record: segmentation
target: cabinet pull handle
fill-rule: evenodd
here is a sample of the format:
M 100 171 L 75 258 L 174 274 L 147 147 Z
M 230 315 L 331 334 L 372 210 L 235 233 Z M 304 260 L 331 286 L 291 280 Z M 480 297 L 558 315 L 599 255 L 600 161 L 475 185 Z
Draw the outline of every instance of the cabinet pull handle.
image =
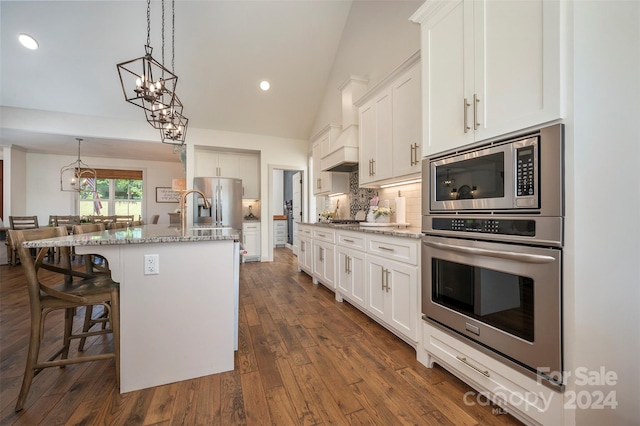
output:
M 392 252 L 393 252 L 396 250 L 392 248 L 388 248 L 383 246 L 379 246 L 377 247 L 381 250 Z
M 347 275 L 349 273 L 348 268 L 348 256 L 346 255 L 344 255 L 345 263 L 344 267 L 344 271 Z
M 300 241 L 301 245 L 300 243 L 300 248 L 301 252 L 305 252 L 305 243 L 304 241 Z
M 351 266 L 351 262 L 352 258 L 350 257 L 351 256 L 347 257 L 347 263 L 348 269 L 348 273 L 351 274 L 352 270 Z
M 479 128 L 480 124 L 477 119 L 478 115 L 478 105 L 480 101 L 480 100 L 475 93 L 474 96 L 474 130 L 476 130 Z
M 386 292 L 388 293 L 390 289 L 389 284 L 389 278 L 390 272 L 387 268 L 385 271 L 386 279 Z
M 324 250 L 321 246 L 320 251 L 320 261 L 324 261 Z
M 317 235 L 320 237 L 324 237 L 322 238 L 326 237 L 326 234 L 322 234 L 318 233 Z
M 468 108 L 470 105 L 467 100 L 467 98 L 464 98 L 463 103 L 463 125 L 464 133 L 467 133 L 470 128 L 467 124 L 468 122 Z
M 466 357 L 464 357 L 456 356 L 457 359 L 466 365 L 480 373 L 487 377 L 490 377 L 490 373 L 486 370 L 482 370 L 474 365 L 467 361 Z
M 343 241 L 351 243 L 354 243 L 354 240 L 348 239 L 344 238 L 346 239 L 343 239 Z
M 375 166 L 376 160 L 374 159 L 372 159 L 372 176 L 375 176 L 376 172 L 376 168 Z
M 383 292 L 385 289 L 385 269 L 383 268 L 381 268 L 381 288 Z
M 415 164 L 413 165 L 418 165 L 420 161 L 419 160 L 417 149 L 419 148 L 419 146 L 416 142 L 414 145 L 414 146 Z
M 413 166 L 414 164 L 414 144 L 411 144 L 410 149 L 410 166 Z

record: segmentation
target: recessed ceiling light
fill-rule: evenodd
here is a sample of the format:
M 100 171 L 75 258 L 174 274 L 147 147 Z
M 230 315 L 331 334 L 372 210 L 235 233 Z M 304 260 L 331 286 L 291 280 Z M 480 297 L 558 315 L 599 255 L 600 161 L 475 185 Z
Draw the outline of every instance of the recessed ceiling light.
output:
M 267 81 L 265 80 L 260 82 L 260 88 L 264 91 L 266 91 L 270 89 L 270 83 Z
M 21 33 L 18 38 L 21 44 L 25 47 L 31 50 L 35 50 L 38 49 L 39 45 L 37 41 L 31 36 L 27 34 Z

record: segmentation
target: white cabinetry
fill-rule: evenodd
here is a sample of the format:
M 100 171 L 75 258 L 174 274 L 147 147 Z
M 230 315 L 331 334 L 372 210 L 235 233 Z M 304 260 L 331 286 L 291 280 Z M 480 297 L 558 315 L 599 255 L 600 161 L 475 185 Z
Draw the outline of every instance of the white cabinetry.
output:
M 260 199 L 259 187 L 260 163 L 260 158 L 258 154 L 234 152 L 227 152 L 200 147 L 195 149 L 195 164 L 194 175 L 197 177 L 226 177 L 242 179 L 243 183 L 243 198 L 250 199 Z
M 423 155 L 430 155 L 561 118 L 560 85 L 560 2 L 545 0 L 518 2 L 479 0 L 460 0 L 445 2 L 426 2 L 410 19 L 421 24 L 421 33 L 423 97 Z
M 287 220 L 274 220 L 274 246 L 284 246 L 287 244 L 288 234 Z
M 359 176 L 361 186 L 376 186 L 380 184 L 420 176 L 421 146 L 421 76 L 419 58 L 419 53 L 416 53 L 357 102 L 361 105 L 359 110 L 360 132 L 360 153 Z
M 313 280 L 314 284 L 321 283 L 330 289 L 335 290 L 335 231 L 327 229 L 314 229 L 312 242 L 313 252 Z
M 337 260 L 336 283 L 336 300 L 340 301 L 344 298 L 356 306 L 364 310 L 366 309 L 367 297 L 365 261 L 365 238 L 363 233 L 349 232 L 338 232 L 337 237 L 336 252 Z
M 418 308 L 420 297 L 418 282 L 419 278 L 418 257 L 419 244 L 416 240 L 381 236 L 367 236 L 366 277 L 366 281 L 368 285 L 368 300 L 367 309 L 370 314 L 380 319 L 403 337 L 415 345 L 418 339 Z
M 313 275 L 313 254 L 312 241 L 313 235 L 311 226 L 299 224 L 298 229 L 299 250 L 298 257 L 298 271 L 305 271 L 308 275 Z
M 243 154 L 238 155 L 239 175 L 238 177 L 242 179 L 243 183 L 243 198 L 247 199 L 260 200 L 260 184 L 259 186 L 260 178 L 260 159 L 259 155 L 250 155 Z
M 360 126 L 360 141 L 359 174 L 360 186 L 391 177 L 392 129 L 392 104 L 391 89 L 388 88 L 379 93 L 375 97 L 360 108 L 359 118 Z
M 348 173 L 330 172 L 325 172 L 321 171 L 322 144 L 323 138 L 330 136 L 327 134 L 323 134 L 312 145 L 313 180 L 313 192 L 315 196 L 327 195 L 337 193 L 343 193 L 348 192 L 349 187 L 348 180 L 349 176 Z M 329 129 L 326 133 L 330 133 Z
M 252 260 L 256 261 L 260 261 L 261 255 L 261 250 L 260 222 L 243 222 L 242 229 L 242 237 L 244 253 L 243 258 L 244 261 L 248 261 Z
M 426 322 L 423 322 L 423 335 L 422 344 L 417 351 L 419 361 L 428 367 L 432 367 L 434 362 L 444 367 L 469 385 L 493 399 L 504 409 L 517 418 L 528 424 L 559 425 L 563 423 L 563 415 L 564 395 L 542 385 L 532 378 L 515 371 L 506 365 L 466 344 Z

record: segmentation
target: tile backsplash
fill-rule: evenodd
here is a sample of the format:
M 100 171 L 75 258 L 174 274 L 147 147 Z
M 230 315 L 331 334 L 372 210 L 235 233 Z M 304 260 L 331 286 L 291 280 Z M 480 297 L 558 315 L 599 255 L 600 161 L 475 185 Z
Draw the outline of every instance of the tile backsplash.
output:
M 338 219 L 354 219 L 358 211 L 368 212 L 371 199 L 377 195 L 379 197 L 381 206 L 385 206 L 387 201 L 390 208 L 395 209 L 395 200 L 399 192 L 402 197 L 405 197 L 406 211 L 406 221 L 413 227 L 419 227 L 421 224 L 421 183 L 416 183 L 380 189 L 360 188 L 358 185 L 359 179 L 357 171 L 351 173 L 349 178 L 350 186 L 350 193 L 339 196 L 329 197 L 323 197 L 323 201 L 318 206 L 319 212 L 326 210 L 334 211 L 338 202 Z M 390 220 L 396 222 L 395 213 Z M 348 209 L 344 206 L 349 206 Z

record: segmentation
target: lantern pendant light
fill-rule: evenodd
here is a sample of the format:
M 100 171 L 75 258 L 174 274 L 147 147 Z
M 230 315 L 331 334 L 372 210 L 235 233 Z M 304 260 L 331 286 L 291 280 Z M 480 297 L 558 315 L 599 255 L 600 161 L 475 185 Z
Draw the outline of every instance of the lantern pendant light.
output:
M 97 176 L 96 171 L 83 162 L 80 157 L 80 144 L 83 139 L 79 138 L 75 138 L 78 142 L 78 157 L 76 161 L 60 169 L 60 190 L 70 192 L 79 192 L 89 190 L 95 184 Z

